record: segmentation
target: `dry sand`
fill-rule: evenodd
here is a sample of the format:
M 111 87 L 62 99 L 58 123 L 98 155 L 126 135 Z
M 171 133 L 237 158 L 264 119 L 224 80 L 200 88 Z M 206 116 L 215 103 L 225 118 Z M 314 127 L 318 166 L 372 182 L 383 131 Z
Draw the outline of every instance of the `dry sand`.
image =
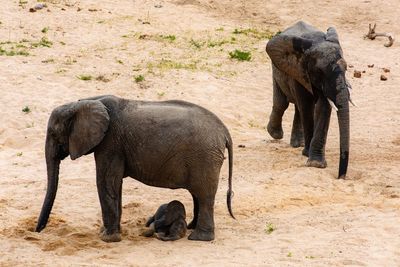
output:
M 187 0 L 155 1 L 135 0 L 99 1 L 47 0 L 48 8 L 31 13 L 27 10 L 38 2 L 31 0 L 20 6 L 16 0 L 2 2 L 0 10 L 0 40 L 3 50 L 29 52 L 29 56 L 0 56 L 0 266 L 308 266 L 400 266 L 400 93 L 400 44 L 395 42 L 392 48 L 384 48 L 385 39 L 362 40 L 370 22 L 376 22 L 378 31 L 400 33 L 399 0 L 375 1 L 292 1 Z M 33 232 L 46 190 L 44 147 L 46 124 L 51 110 L 60 104 L 99 94 L 111 94 L 132 99 L 151 100 L 183 99 L 202 105 L 215 113 L 226 123 L 234 139 L 234 191 L 233 208 L 238 220 L 230 219 L 226 208 L 227 166 L 223 165 L 215 209 L 216 239 L 211 242 L 195 242 L 184 239 L 168 243 L 139 236 L 146 218 L 162 203 L 177 199 L 185 204 L 190 219 L 192 215 L 191 197 L 186 190 L 170 190 L 146 186 L 126 177 L 123 190 L 122 242 L 109 244 L 102 242 L 97 235 L 101 222 L 100 206 L 97 195 L 93 154 L 72 162 L 69 158 L 61 163 L 59 190 L 48 227 L 41 234 Z M 286 112 L 284 119 L 284 140 L 274 142 L 264 130 L 272 105 L 272 90 L 270 61 L 264 51 L 267 40 L 264 32 L 281 30 L 301 19 L 305 20 L 322 29 L 336 26 L 349 68 L 348 75 L 359 108 L 351 108 L 351 141 L 350 162 L 347 180 L 337 180 L 338 158 L 338 131 L 336 114 L 332 116 L 326 151 L 328 164 L 327 169 L 305 168 L 301 150 L 289 147 L 289 136 L 294 107 Z M 230 59 L 228 53 L 234 49 L 249 50 L 252 54 L 251 62 L 240 62 Z M 384 67 L 390 69 L 387 81 L 379 81 Z M 233 34 L 235 29 L 254 29 L 246 34 Z M 353 77 L 354 70 L 365 71 L 359 79 Z M 81 75 L 92 75 L 92 80 L 77 79 Z M 144 82 L 134 82 L 138 75 L 144 75 Z M 27 106 L 31 109 L 28 113 L 21 110 Z M 268 228 L 273 226 L 274 230 L 268 234 Z

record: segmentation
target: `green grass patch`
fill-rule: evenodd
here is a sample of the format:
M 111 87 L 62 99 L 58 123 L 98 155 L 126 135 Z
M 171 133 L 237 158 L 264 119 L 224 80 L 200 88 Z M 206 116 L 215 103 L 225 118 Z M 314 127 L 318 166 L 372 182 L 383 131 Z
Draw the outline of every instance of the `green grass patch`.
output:
M 50 58 L 48 59 L 43 60 L 40 62 L 45 63 L 53 63 L 56 61 L 52 58 Z
M 155 63 L 148 63 L 147 67 L 150 69 L 155 68 L 162 69 L 160 70 L 176 69 L 180 69 L 193 70 L 197 69 L 197 65 L 196 62 L 186 63 L 179 62 L 167 59 L 160 59 L 162 60 L 158 62 L 154 64 Z
M 210 48 L 223 46 L 225 44 L 231 43 L 231 41 L 226 40 L 222 40 L 220 41 L 211 41 L 207 42 L 207 47 L 211 47 Z
M 53 42 L 49 41 L 46 37 L 42 37 L 40 41 L 38 42 L 32 43 L 32 47 L 36 47 L 34 48 L 41 47 L 46 47 L 50 48 L 53 44 Z
M 145 79 L 143 75 L 138 75 L 134 77 L 135 82 L 138 83 L 143 82 Z
M 267 223 L 266 226 L 265 231 L 267 234 L 271 234 L 272 232 L 276 230 L 276 227 L 271 223 Z
M 92 76 L 90 75 L 80 75 L 76 77 L 81 80 L 86 81 L 92 80 Z
M 244 35 L 252 38 L 261 39 L 270 39 L 276 35 L 278 33 L 274 33 L 269 30 L 261 30 L 249 28 L 247 29 L 236 29 L 231 33 L 239 35 Z
M 235 59 L 241 61 L 250 61 L 251 59 L 251 52 L 249 51 L 243 51 L 236 49 L 233 51 L 229 52 L 230 58 Z
M 29 54 L 29 52 L 23 49 L 17 49 L 14 47 L 9 48 L 11 49 L 6 49 L 0 46 L 0 56 L 28 56 Z
M 172 42 L 176 40 L 176 36 L 174 35 L 160 35 L 161 38 L 169 41 Z
M 22 110 L 22 112 L 26 113 L 26 114 L 31 112 L 31 108 L 30 110 L 29 106 L 25 106 Z
M 190 41 L 190 45 L 198 49 L 200 49 L 203 45 L 204 47 L 205 42 L 195 41 L 197 40 L 191 39 Z

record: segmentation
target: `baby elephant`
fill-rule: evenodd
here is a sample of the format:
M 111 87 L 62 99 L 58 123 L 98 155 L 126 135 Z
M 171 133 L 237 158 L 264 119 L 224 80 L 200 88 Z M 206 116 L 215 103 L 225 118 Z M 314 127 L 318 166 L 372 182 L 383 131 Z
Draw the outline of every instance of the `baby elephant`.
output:
M 184 237 L 186 233 L 187 228 L 187 224 L 185 220 L 186 216 L 185 207 L 180 201 L 174 200 L 167 204 L 161 205 L 153 216 L 149 218 L 145 226 L 151 228 L 142 234 L 147 237 L 153 236 L 155 232 L 157 237 L 157 238 L 166 241 L 172 241 L 177 240 Z

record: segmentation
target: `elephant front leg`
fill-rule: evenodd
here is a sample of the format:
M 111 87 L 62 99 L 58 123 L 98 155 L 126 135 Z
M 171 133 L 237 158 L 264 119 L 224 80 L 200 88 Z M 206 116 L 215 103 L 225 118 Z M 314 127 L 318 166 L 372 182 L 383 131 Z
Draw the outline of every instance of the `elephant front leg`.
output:
M 275 139 L 282 139 L 283 137 L 282 120 L 283 115 L 289 104 L 289 103 L 286 96 L 284 95 L 276 81 L 274 79 L 273 84 L 273 106 L 272 111 L 270 115 L 269 121 L 267 126 L 267 130 L 270 135 Z
M 325 97 L 320 97 L 317 102 L 316 107 L 315 105 L 314 120 L 315 124 L 313 136 L 310 146 L 309 154 L 309 158 L 306 164 L 308 166 L 320 168 L 324 168 L 328 165 L 325 159 L 325 147 L 329 125 L 330 121 L 331 109 L 328 102 Z
M 215 196 L 210 196 L 208 197 L 198 198 L 199 202 L 199 211 L 197 224 L 195 230 L 189 235 L 188 239 L 190 240 L 209 241 L 214 240 L 215 236 L 214 231 L 214 202 Z
M 122 191 L 122 181 L 124 170 L 123 160 L 116 158 L 104 157 L 103 161 L 101 156 L 95 155 L 96 158 L 97 186 L 102 212 L 103 226 L 100 233 L 100 238 L 106 242 L 116 242 L 121 241 L 120 228 L 120 222 L 122 210 L 122 203 L 121 199 Z
M 291 146 L 296 148 L 299 147 L 304 146 L 304 137 L 302 124 L 301 120 L 300 113 L 297 107 L 295 105 L 295 111 L 292 128 L 290 143 Z
M 313 118 L 314 108 L 313 96 L 300 87 L 296 91 L 297 93 L 296 98 L 297 96 L 296 102 L 297 102 L 296 106 L 299 110 L 301 122 L 303 127 L 304 143 L 304 148 L 302 152 L 303 155 L 309 157 L 309 152 L 311 141 L 313 137 L 314 122 Z

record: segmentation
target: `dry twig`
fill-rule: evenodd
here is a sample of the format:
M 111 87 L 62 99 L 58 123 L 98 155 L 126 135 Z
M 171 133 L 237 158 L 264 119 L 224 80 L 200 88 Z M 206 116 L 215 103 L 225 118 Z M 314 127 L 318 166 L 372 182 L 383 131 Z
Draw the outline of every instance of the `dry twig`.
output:
M 388 42 L 384 44 L 385 47 L 389 47 L 393 45 L 394 41 L 394 37 L 392 34 L 388 33 L 376 33 L 375 31 L 376 25 L 375 23 L 373 27 L 371 27 L 371 24 L 369 24 L 369 31 L 365 36 L 364 34 L 364 38 L 367 38 L 373 40 L 377 37 L 384 36 L 382 37 L 386 37 L 390 40 Z

